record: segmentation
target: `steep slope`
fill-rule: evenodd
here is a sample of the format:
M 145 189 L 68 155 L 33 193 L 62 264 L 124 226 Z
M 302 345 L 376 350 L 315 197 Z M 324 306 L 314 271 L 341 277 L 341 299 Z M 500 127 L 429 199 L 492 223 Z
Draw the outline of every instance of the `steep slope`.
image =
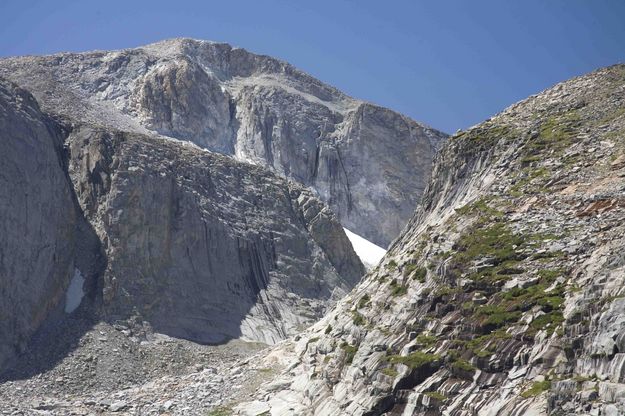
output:
M 129 320 L 151 326 L 155 331 L 200 342 L 223 342 L 234 337 L 271 343 L 302 329 L 323 315 L 325 308 L 352 288 L 365 271 L 335 215 L 309 191 L 262 168 L 206 151 L 189 143 L 81 124 L 71 120 L 54 120 L 41 112 L 35 99 L 28 92 L 0 78 L 0 316 L 0 370 L 13 363 L 15 354 L 23 351 L 31 336 L 45 322 L 61 321 L 67 312 L 112 322 Z
M 63 132 L 54 121 L 42 114 L 34 98 L 26 91 L 0 78 L 0 245 L 0 369 L 26 347 L 29 338 L 47 316 L 64 307 L 65 301 L 64 294 L 76 267 L 91 271 L 97 266 L 98 249 L 95 237 L 85 222 L 80 219 L 61 157 Z M 79 240 L 83 247 L 76 247 Z
M 412 214 L 428 179 L 434 153 L 446 135 L 389 110 L 351 98 L 283 62 L 223 44 L 185 39 L 173 39 L 138 48 L 118 51 L 0 59 L 0 74 L 31 90 L 47 112 L 79 120 L 84 123 L 141 133 L 153 132 L 191 142 L 210 150 L 234 156 L 238 159 L 269 167 L 278 174 L 313 188 L 321 199 L 329 204 L 344 226 L 378 245 L 386 247 L 398 234 Z
M 307 191 L 258 167 L 239 163 L 229 158 L 171 141 L 134 134 L 83 127 L 74 129 L 67 140 L 70 152 L 69 173 L 82 208 L 105 246 L 108 263 L 102 279 L 102 293 L 105 315 L 111 320 L 127 318 L 138 311 L 158 332 L 201 342 L 214 343 L 241 336 L 248 339 L 272 343 L 303 328 L 321 316 L 328 300 L 337 300 L 356 284 L 364 271 L 346 236 L 330 210 Z
M 437 158 L 431 180 L 418 211 L 382 262 L 343 302 L 297 341 L 286 343 L 273 355 L 289 356 L 288 371 L 258 393 L 259 401 L 238 407 L 243 414 L 256 407 L 277 415 L 518 415 L 625 414 L 624 342 L 625 218 L 625 66 L 618 65 L 567 81 L 511 107 L 491 119 L 450 139 Z

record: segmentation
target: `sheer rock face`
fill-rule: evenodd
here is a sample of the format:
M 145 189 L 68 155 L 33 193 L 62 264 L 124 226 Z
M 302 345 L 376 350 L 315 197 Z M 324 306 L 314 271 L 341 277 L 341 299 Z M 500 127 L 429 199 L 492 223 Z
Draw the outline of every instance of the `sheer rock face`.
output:
M 270 168 L 279 174 L 313 188 L 338 216 L 343 225 L 379 245 L 386 246 L 396 237 L 411 215 L 428 179 L 433 155 L 446 135 L 389 110 L 350 98 L 283 62 L 222 44 L 184 39 L 174 39 L 139 48 L 119 51 L 0 59 L 0 74 L 32 90 L 44 109 L 89 123 L 135 132 L 152 132 L 192 142 L 202 147 Z
M 240 337 L 252 340 L 273 343 L 321 318 L 327 307 L 350 290 L 365 271 L 335 215 L 309 191 L 260 167 L 240 162 L 185 142 L 86 124 L 76 119 L 55 120 L 43 114 L 31 94 L 0 78 L 0 317 L 0 370 L 7 365 L 45 320 L 61 319 L 67 302 L 88 305 L 98 317 L 112 322 L 129 318 L 148 321 L 157 332 L 209 343 Z M 76 274 L 85 280 L 76 293 L 86 292 L 86 298 L 69 299 L 69 283 Z
M 207 343 L 214 343 L 242 336 L 247 339 L 273 343 L 313 322 L 322 315 L 329 300 L 336 300 L 350 290 L 364 273 L 363 267 L 332 212 L 309 192 L 259 168 L 189 146 L 132 133 L 108 132 L 100 129 L 80 128 L 72 132 L 68 139 L 71 155 L 69 171 L 81 205 L 105 246 L 108 262 L 101 285 L 105 313 L 111 320 L 126 317 L 136 310 L 149 321 L 157 332 Z
M 4 80 L 0 79 L 0 288 L 0 368 L 16 353 L 24 348 L 31 334 L 53 309 L 63 301 L 63 294 L 74 266 L 75 212 L 70 189 L 59 155 L 62 142 L 61 133 L 50 120 L 41 113 L 35 99 L 27 92 Z
M 269 357 L 282 356 L 289 370 L 260 391 L 256 402 L 239 406 L 240 413 L 261 403 L 274 415 L 464 415 L 625 414 L 623 289 L 625 282 L 625 66 L 618 65 L 567 81 L 513 106 L 493 118 L 450 139 L 437 158 L 429 185 L 417 212 L 382 262 L 327 316 L 299 338 L 283 345 Z

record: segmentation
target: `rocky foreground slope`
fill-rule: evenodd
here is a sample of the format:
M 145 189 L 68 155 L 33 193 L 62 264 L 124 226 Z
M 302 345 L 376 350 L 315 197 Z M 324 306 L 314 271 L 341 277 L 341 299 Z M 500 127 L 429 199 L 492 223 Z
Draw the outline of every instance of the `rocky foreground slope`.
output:
M 451 138 L 438 156 L 430 183 L 418 211 L 377 269 L 367 275 L 361 284 L 319 323 L 296 340 L 284 344 L 273 354 L 283 354 L 288 370 L 258 392 L 256 401 L 230 409 L 238 414 L 305 415 L 575 415 L 625 415 L 625 127 L 625 66 L 617 65 L 568 81 L 515 105 L 483 123 Z
M 283 62 L 224 44 L 186 39 L 173 39 L 138 48 L 116 51 L 0 59 L 0 74 L 32 92 L 47 113 L 64 116 L 88 124 L 137 133 L 155 133 L 192 142 L 204 148 L 233 156 L 240 160 L 269 167 L 277 173 L 312 188 L 331 208 L 344 226 L 384 248 L 397 236 L 412 214 L 428 179 L 433 155 L 446 135 L 387 109 L 353 99 Z
M 26 364 L 14 356 L 26 350 L 31 336 L 45 323 L 53 326 L 71 313 L 92 315 L 94 322 L 147 325 L 155 332 L 202 343 L 218 343 L 237 338 L 273 343 L 306 327 L 320 317 L 327 306 L 349 292 L 365 271 L 335 215 L 307 190 L 258 167 L 215 154 L 188 143 L 82 124 L 75 120 L 56 120 L 43 113 L 30 93 L 5 80 L 0 80 L 0 318 L 0 368 Z M 53 337 L 60 343 L 67 343 L 62 333 Z M 72 342 L 81 334 L 71 334 Z

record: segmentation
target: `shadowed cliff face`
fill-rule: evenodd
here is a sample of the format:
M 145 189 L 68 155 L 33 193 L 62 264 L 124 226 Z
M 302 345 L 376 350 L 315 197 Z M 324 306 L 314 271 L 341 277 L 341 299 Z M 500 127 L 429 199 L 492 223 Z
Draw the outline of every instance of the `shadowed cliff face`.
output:
M 270 355 L 291 356 L 287 372 L 259 391 L 257 402 L 240 406 L 240 410 L 261 406 L 271 414 L 332 415 L 543 415 L 624 414 L 625 323 L 623 319 L 625 184 L 625 66 L 618 65 L 567 81 L 513 106 L 481 124 L 451 138 L 438 155 L 429 184 L 419 209 L 383 260 L 335 309 L 300 338 Z
M 351 98 L 283 62 L 223 44 L 185 39 L 174 39 L 139 48 L 120 51 L 2 59 L 0 63 L 1 74 L 31 89 L 46 110 L 91 124 L 103 125 L 122 130 L 145 133 L 149 131 L 192 142 L 202 147 L 270 168 L 280 175 L 310 186 L 336 213 L 343 225 L 379 245 L 386 246 L 396 237 L 411 215 L 428 179 L 433 155 L 446 135 L 389 110 Z
M 24 349 L 31 335 L 46 321 L 57 321 L 80 305 L 94 311 L 94 318 L 107 320 L 144 319 L 158 332 L 205 343 L 218 343 L 237 337 L 272 343 L 311 324 L 323 314 L 327 306 L 349 291 L 365 271 L 333 213 L 307 190 L 272 174 L 265 169 L 206 151 L 190 143 L 65 121 L 61 124 L 41 113 L 35 99 L 27 92 L 0 78 L 0 232 L 0 368 L 11 362 L 14 355 Z
M 346 293 L 358 280 L 364 271 L 334 215 L 307 191 L 278 178 L 262 169 L 178 143 L 134 134 L 79 128 L 67 138 L 71 154 L 69 171 L 81 205 L 106 247 L 108 266 L 103 278 L 103 298 L 105 314 L 113 319 L 129 316 L 136 309 L 147 318 L 158 332 L 202 342 L 213 343 L 241 336 L 250 339 L 272 343 L 311 323 L 323 313 L 327 301 Z
M 27 345 L 29 338 L 45 319 L 64 308 L 66 289 L 75 270 L 80 268 L 87 278 L 84 289 L 92 297 L 95 290 L 93 283 L 101 265 L 98 242 L 88 224 L 81 218 L 66 171 L 62 145 L 64 132 L 56 123 L 42 114 L 35 99 L 26 91 L 0 78 L 0 311 L 0 369 Z

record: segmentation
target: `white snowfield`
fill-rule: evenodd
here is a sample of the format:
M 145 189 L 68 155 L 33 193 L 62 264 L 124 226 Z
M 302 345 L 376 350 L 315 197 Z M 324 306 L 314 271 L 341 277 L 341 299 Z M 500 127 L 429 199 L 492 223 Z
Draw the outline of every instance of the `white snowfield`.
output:
M 385 249 L 352 232 L 344 227 L 344 231 L 352 244 L 354 250 L 368 270 L 376 266 L 386 253 Z

